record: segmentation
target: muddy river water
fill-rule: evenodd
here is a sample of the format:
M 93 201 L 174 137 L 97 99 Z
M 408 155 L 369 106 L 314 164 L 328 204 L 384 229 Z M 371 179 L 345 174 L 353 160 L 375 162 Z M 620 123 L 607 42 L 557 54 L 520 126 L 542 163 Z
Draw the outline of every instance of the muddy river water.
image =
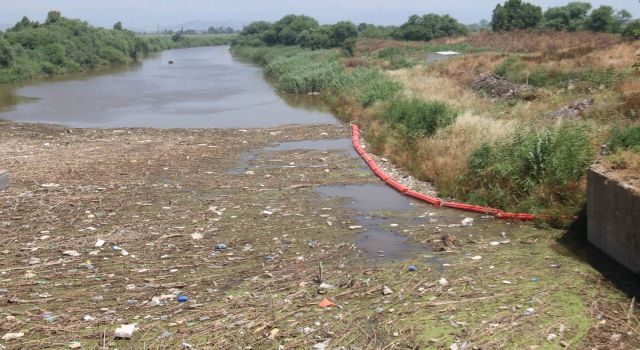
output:
M 317 98 L 306 96 L 299 97 L 279 96 L 274 89 L 264 78 L 260 67 L 239 61 L 230 54 L 228 46 L 184 49 L 166 51 L 127 67 L 115 67 L 87 73 L 54 78 L 15 86 L 0 86 L 0 119 L 24 122 L 52 123 L 75 127 L 145 127 L 168 128 L 237 128 L 270 127 L 288 124 L 336 123 L 336 120 Z

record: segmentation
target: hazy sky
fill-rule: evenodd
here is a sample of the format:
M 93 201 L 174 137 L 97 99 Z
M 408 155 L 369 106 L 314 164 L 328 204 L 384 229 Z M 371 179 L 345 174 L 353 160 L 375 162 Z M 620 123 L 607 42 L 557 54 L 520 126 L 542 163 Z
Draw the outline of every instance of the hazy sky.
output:
M 127 28 L 153 28 L 157 25 L 164 26 L 176 25 L 191 20 L 229 20 L 250 21 L 259 19 L 274 20 L 288 13 L 305 14 L 316 17 L 321 23 L 333 23 L 340 20 L 350 20 L 357 23 L 366 22 L 381 24 L 399 24 L 405 21 L 409 15 L 430 13 L 449 14 L 465 23 L 473 23 L 483 19 L 490 19 L 492 10 L 498 1 L 465 0 L 275 0 L 0 0 L 0 24 L 13 24 L 25 15 L 34 20 L 43 20 L 50 9 L 60 10 L 65 17 L 80 18 L 99 26 L 110 26 L 120 19 Z M 636 0 L 613 0 L 605 1 L 595 0 L 590 2 L 596 6 L 603 4 L 610 5 L 617 9 L 623 8 L 629 11 L 636 17 L 640 17 L 640 3 Z M 529 0 L 544 8 L 565 4 L 570 0 Z

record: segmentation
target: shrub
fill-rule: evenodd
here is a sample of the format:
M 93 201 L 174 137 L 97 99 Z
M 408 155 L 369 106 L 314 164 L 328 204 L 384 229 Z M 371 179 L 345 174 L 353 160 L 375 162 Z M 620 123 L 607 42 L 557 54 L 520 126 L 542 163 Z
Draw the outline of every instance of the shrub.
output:
M 290 57 L 282 56 L 275 57 L 272 62 L 265 67 L 265 72 L 266 76 L 276 80 L 279 90 L 285 93 L 292 94 L 303 94 L 313 92 L 321 92 L 341 81 L 345 78 L 345 72 L 343 67 L 338 60 L 333 51 L 315 51 L 302 53 Z
M 458 116 L 458 112 L 447 104 L 439 101 L 426 101 L 415 98 L 408 99 L 404 98 L 396 98 L 390 102 L 383 111 L 382 118 L 389 122 L 395 129 L 409 136 L 417 136 L 421 135 L 430 136 L 435 134 L 438 129 L 446 127 L 452 124 Z
M 614 129 L 611 135 L 609 142 L 610 147 L 613 151 L 624 150 L 631 150 L 636 152 L 640 152 L 640 124 L 635 126 L 630 126 L 619 128 Z
M 573 189 L 585 174 L 585 170 L 592 162 L 595 154 L 587 128 L 580 124 L 567 122 L 555 127 L 540 131 L 532 127 L 521 128 L 508 140 L 493 145 L 485 144 L 477 148 L 468 159 L 468 173 L 460 180 L 463 187 L 468 189 L 462 196 L 472 199 L 485 198 L 486 202 L 481 203 L 504 208 L 517 208 L 534 211 L 549 206 L 553 203 L 567 204 L 572 196 L 579 196 Z
M 350 72 L 344 81 L 337 82 L 333 87 L 338 94 L 347 95 L 355 95 L 363 107 L 368 107 L 377 102 L 387 100 L 395 96 L 402 88 L 401 84 L 392 80 L 384 75 L 377 68 L 357 68 Z
M 527 80 L 526 65 L 519 56 L 509 56 L 495 67 L 493 73 L 499 76 L 503 77 L 512 82 L 517 83 L 525 83 Z

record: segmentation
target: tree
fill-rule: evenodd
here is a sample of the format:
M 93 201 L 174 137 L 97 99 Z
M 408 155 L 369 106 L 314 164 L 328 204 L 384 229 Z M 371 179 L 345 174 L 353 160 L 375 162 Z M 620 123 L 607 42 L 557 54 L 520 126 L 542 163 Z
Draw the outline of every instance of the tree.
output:
M 625 27 L 625 28 L 622 33 L 623 36 L 630 39 L 636 40 L 640 39 L 640 20 L 635 20 L 631 22 Z
M 13 61 L 14 57 L 13 52 L 11 45 L 7 40 L 0 36 L 0 67 L 9 67 Z
M 117 22 L 113 25 L 113 29 L 116 30 L 123 30 L 123 26 L 121 22 L 119 21 Z
M 441 16 L 436 14 L 429 14 L 421 17 L 417 15 L 412 16 L 394 32 L 393 36 L 398 39 L 406 40 L 427 41 L 438 38 L 450 36 L 458 36 L 468 34 L 468 29 L 453 18 L 448 15 Z
M 253 22 L 248 25 L 244 27 L 240 34 L 242 36 L 246 36 L 254 34 L 260 34 L 268 30 L 273 28 L 273 25 L 271 23 L 264 21 L 255 21 L 257 22 Z
M 298 42 L 298 35 L 305 30 L 310 30 L 319 27 L 319 23 L 314 18 L 303 15 L 296 15 L 290 14 L 282 18 L 274 24 L 274 28 L 278 36 L 278 43 L 285 45 L 296 45 Z
M 620 23 L 618 19 L 614 16 L 614 11 L 612 7 L 604 5 L 594 10 L 593 10 L 586 22 L 586 28 L 592 31 L 597 32 L 608 32 L 615 33 L 619 32 L 620 28 Z
M 327 31 L 319 28 L 320 29 L 306 30 L 301 32 L 298 38 L 298 42 L 301 47 L 313 49 L 322 49 L 331 47 L 332 41 Z
M 356 27 L 352 22 L 348 21 L 343 21 L 335 24 L 330 27 L 329 34 L 330 38 L 332 42 L 332 46 L 340 47 L 347 39 L 352 38 L 356 38 L 358 35 L 358 31 Z
M 52 24 L 58 22 L 61 18 L 61 13 L 58 11 L 50 11 L 47 16 L 47 18 L 45 22 L 45 24 Z
M 576 31 L 584 29 L 587 16 L 591 8 L 591 4 L 586 2 L 571 2 L 566 5 L 558 7 L 551 7 L 544 13 L 542 25 L 544 28 L 557 30 L 572 31 Z
M 534 28 L 538 26 L 542 19 L 542 9 L 538 6 L 518 0 L 507 0 L 504 5 L 498 4 L 493 12 L 492 19 L 492 29 L 495 31 L 505 31 L 527 29 Z

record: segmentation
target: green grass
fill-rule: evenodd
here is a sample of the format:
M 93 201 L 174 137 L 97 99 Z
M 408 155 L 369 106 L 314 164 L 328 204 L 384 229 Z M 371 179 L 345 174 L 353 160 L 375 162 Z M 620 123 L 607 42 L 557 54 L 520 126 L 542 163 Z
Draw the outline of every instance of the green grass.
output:
M 506 79 L 511 82 L 521 84 L 528 84 L 532 86 L 541 88 L 546 87 L 561 88 L 565 87 L 570 83 L 574 83 L 586 91 L 593 88 L 609 88 L 615 85 L 624 79 L 628 72 L 612 69 L 595 69 L 591 68 L 585 69 L 579 68 L 572 70 L 565 70 L 557 68 L 550 64 L 539 64 L 531 69 L 527 69 L 527 65 L 521 56 L 511 55 L 506 58 L 494 68 L 493 73 Z
M 609 145 L 613 151 L 624 150 L 631 150 L 635 152 L 640 152 L 640 125 L 631 126 L 621 127 L 615 128 L 612 133 L 609 141 Z
M 477 203 L 503 208 L 537 212 L 544 211 L 553 206 L 561 207 L 566 206 L 577 207 L 576 203 L 584 200 L 584 194 L 575 191 L 579 182 L 583 178 L 585 170 L 594 160 L 595 154 L 590 138 L 589 128 L 580 123 L 566 122 L 559 126 L 540 131 L 533 127 L 522 127 L 508 140 L 495 144 L 484 144 L 473 152 L 468 161 L 468 172 L 461 180 L 467 190 L 457 194 Z
M 458 112 L 447 104 L 439 101 L 426 101 L 414 98 L 409 99 L 405 98 L 398 98 L 391 101 L 383 111 L 381 117 L 392 125 L 393 128 L 397 130 L 402 134 L 410 136 L 430 136 L 435 134 L 438 129 L 446 127 L 452 124 L 458 116 Z

